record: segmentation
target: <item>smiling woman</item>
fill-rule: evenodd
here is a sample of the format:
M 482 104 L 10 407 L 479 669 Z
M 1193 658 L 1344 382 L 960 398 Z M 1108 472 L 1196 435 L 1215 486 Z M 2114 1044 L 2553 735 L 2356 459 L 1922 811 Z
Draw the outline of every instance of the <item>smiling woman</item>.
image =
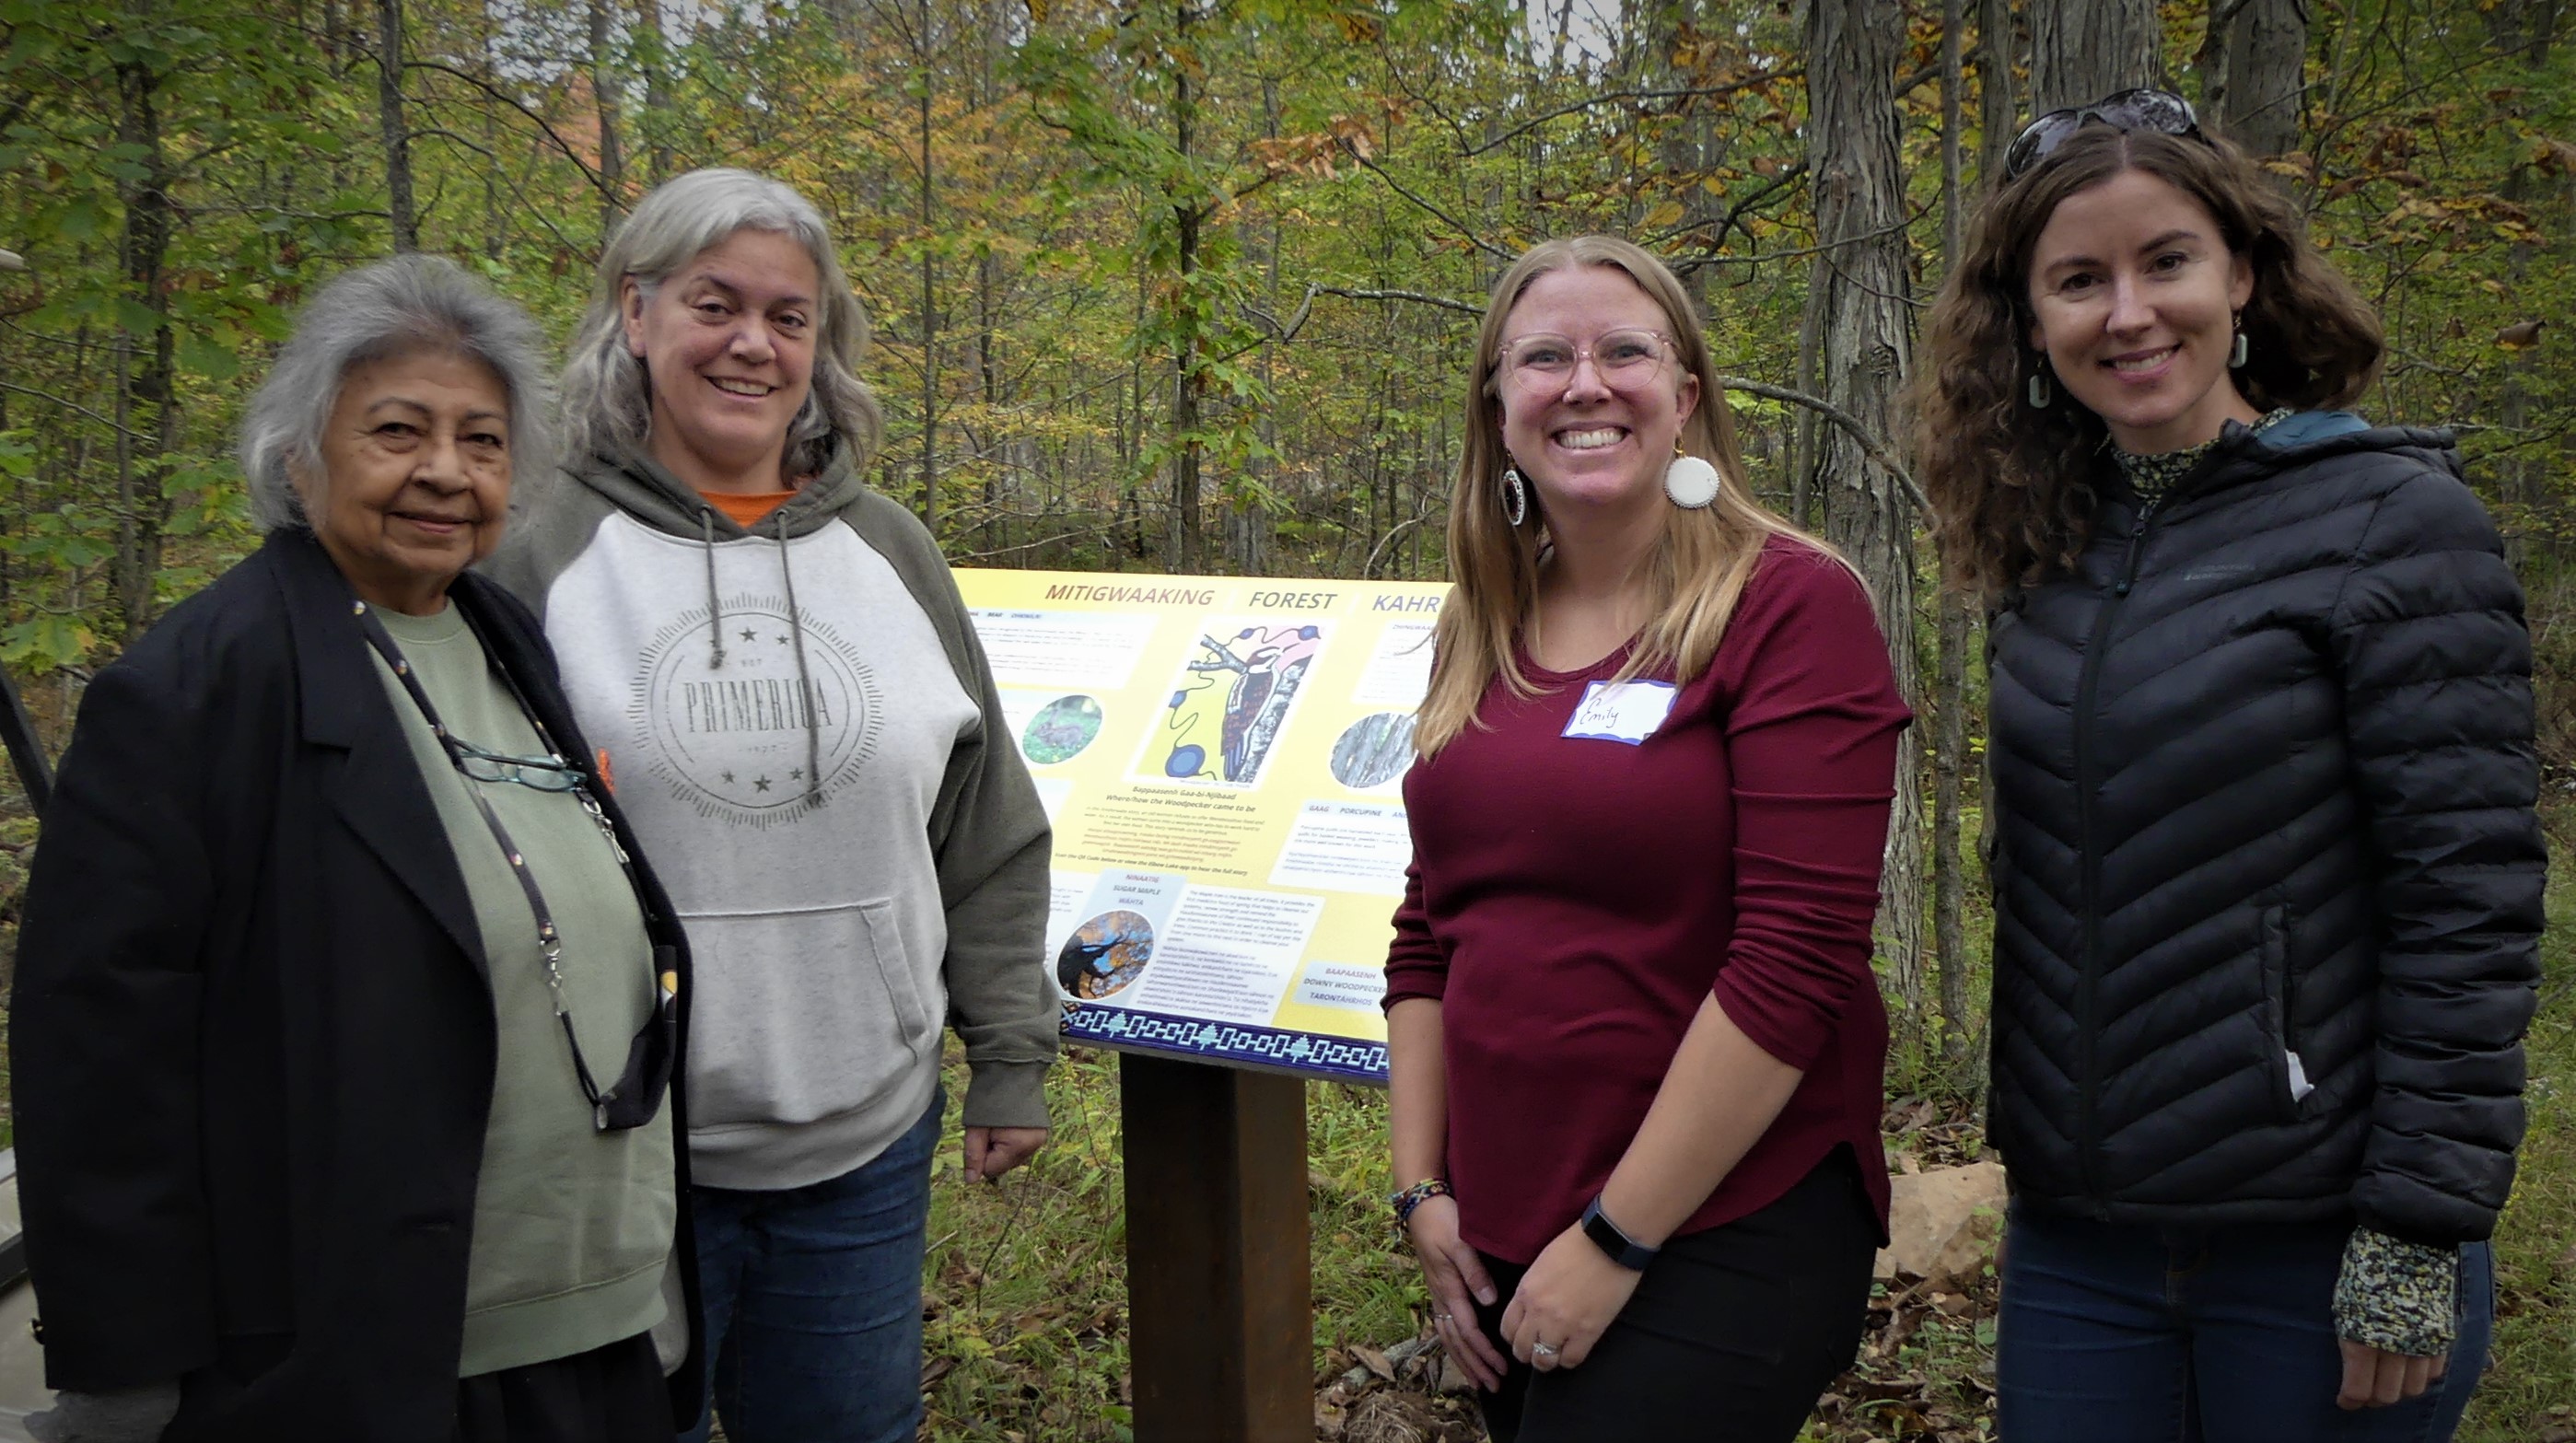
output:
M 2005 1436 L 2145 1443 L 2192 1434 L 2330 1440 L 2447 1438 L 2478 1379 L 2493 1313 L 2486 1242 L 2513 1179 L 2524 1025 L 2532 1014 L 2542 877 L 2528 640 L 2517 585 L 2447 433 L 2371 424 L 2340 409 L 2364 396 L 2381 362 L 2378 320 L 2304 235 L 2301 215 L 2268 176 L 2170 94 L 2133 90 L 2033 122 L 1935 308 L 1918 393 L 1918 447 L 1950 574 L 1991 606 L 1990 835 L 1996 910 L 1990 1137 L 2003 1154 L 2014 1196 L 2002 1290 L 1999 1426 Z
M 539 610 L 566 664 L 575 706 L 618 760 L 640 827 L 668 860 L 674 895 L 711 962 L 694 1008 L 692 1167 L 708 1279 L 695 1331 L 707 1344 L 714 1407 L 682 1436 L 704 1440 L 718 1415 L 735 1443 L 908 1443 L 917 1430 L 929 1162 L 941 1125 L 939 1030 L 949 1021 L 966 1040 L 963 1160 L 968 1181 L 1006 1174 L 1046 1138 L 1042 1077 L 1055 1052 L 1056 986 L 1041 958 L 1048 892 L 1048 825 L 964 608 L 934 541 L 906 509 L 863 484 L 880 432 L 878 409 L 854 372 L 868 329 L 820 213 L 791 187 L 745 171 L 713 168 L 672 179 L 642 200 L 607 248 L 564 382 L 578 452 L 567 485 L 542 500 L 490 569 Z M 751 687 L 790 702 L 711 728 L 705 698 Z
M 1415 732 L 1422 754 L 1404 781 L 1415 857 L 1386 970 L 1396 1208 L 1425 1275 L 1442 1346 L 1480 1388 L 1487 1426 L 1502 1443 L 1695 1436 L 1786 1443 L 1857 1348 L 1887 1193 L 1876 1128 L 1886 1029 L 1868 959 L 1898 735 L 1907 719 L 1867 597 L 1842 559 L 1766 510 L 1748 492 L 1696 307 L 1668 268 L 1628 241 L 1594 235 L 1534 247 L 1498 283 L 1468 369 L 1466 442 L 1448 519 L 1455 585 L 1438 618 L 1438 665 Z
M 440 610 L 450 581 L 497 546 L 506 519 L 514 470 L 509 389 L 491 367 L 475 356 L 424 348 L 360 365 L 349 371 L 323 429 L 319 467 L 295 467 L 297 488 L 316 537 L 360 598 L 399 612 L 426 616 Z
M 544 388 L 528 319 L 445 261 L 412 256 L 360 268 L 316 295 L 252 403 L 240 450 L 265 543 L 128 649 L 85 693 L 28 890 L 11 1017 L 23 1197 L 55 1411 L 29 1420 L 39 1439 L 418 1437 L 470 1443 L 618 1443 L 670 1434 L 697 1404 L 698 1370 L 669 1381 L 650 1331 L 688 1287 L 691 1243 L 665 1092 L 679 1047 L 676 995 L 688 977 L 683 938 L 584 742 L 533 617 L 468 567 L 501 540 L 515 475 L 543 467 Z

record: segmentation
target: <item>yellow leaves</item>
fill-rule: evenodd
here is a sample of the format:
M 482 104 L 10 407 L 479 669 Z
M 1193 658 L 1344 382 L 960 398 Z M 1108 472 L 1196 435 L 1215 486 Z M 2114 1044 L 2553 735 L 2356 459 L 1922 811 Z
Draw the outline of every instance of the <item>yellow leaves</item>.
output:
M 1245 147 L 1252 160 L 1268 175 L 1333 179 L 1337 177 L 1336 157 L 1345 151 L 1363 161 L 1374 159 L 1376 148 L 1365 121 L 1357 116 L 1341 115 L 1333 117 L 1324 131 L 1249 141 Z
M 1643 218 L 1643 226 L 1652 229 L 1659 229 L 1680 222 L 1685 210 L 1678 202 L 1667 200 L 1652 207 Z
M 1383 26 L 1376 17 L 1355 9 L 1335 8 L 1332 18 L 1348 42 L 1356 44 L 1374 43 L 1383 36 Z
M 2302 180 L 2314 178 L 2316 171 L 2316 161 L 2309 153 L 2302 151 L 2292 151 L 2280 155 L 2267 158 L 2260 162 L 2263 169 L 2270 172 Z
M 2532 155 L 2533 164 L 2544 174 L 2576 174 L 2576 145 L 2550 137 L 2538 137 Z
M 1043 24 L 1049 18 L 1053 8 L 1051 0 L 1026 0 L 1027 8 L 1031 21 L 1035 24 Z

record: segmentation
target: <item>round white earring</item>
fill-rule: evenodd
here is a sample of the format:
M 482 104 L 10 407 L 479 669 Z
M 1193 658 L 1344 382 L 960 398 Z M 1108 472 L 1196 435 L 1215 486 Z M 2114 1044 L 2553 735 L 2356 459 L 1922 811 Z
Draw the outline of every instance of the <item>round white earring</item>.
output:
M 1664 490 L 1674 505 L 1687 509 L 1702 509 L 1713 503 L 1721 490 L 1721 476 L 1715 467 L 1705 459 L 1685 453 L 1676 441 L 1675 456 L 1664 475 Z

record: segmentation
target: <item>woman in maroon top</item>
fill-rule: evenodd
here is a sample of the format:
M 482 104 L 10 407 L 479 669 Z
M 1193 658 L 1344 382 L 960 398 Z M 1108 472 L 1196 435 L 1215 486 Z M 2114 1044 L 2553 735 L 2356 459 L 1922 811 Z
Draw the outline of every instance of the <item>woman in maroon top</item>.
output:
M 1878 1134 L 1886 1021 L 1868 964 L 1898 735 L 1908 720 L 1867 595 L 1848 565 L 1751 498 L 1693 305 L 1668 269 L 1627 241 L 1590 237 L 1540 244 L 1504 275 L 1483 324 L 1448 532 L 1455 586 L 1439 619 L 1437 664 L 1406 789 L 1416 857 L 1387 970 L 1397 1204 L 1426 1273 L 1441 1341 L 1480 1387 L 1489 1431 L 1508 1443 L 1694 1438 L 1787 1441 L 1856 1349 L 1887 1198 Z

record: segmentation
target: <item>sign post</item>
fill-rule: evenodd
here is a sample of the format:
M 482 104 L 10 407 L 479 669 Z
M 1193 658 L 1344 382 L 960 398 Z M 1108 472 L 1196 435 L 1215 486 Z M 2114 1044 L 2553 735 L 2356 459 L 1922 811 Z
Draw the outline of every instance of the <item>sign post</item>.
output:
M 1136 1443 L 1306 1443 L 1314 1434 L 1304 1081 L 1129 1052 L 1120 1058 L 1128 1249 L 1129 1329 Z
M 1412 852 L 1401 792 L 1444 584 L 959 570 L 956 575 L 1002 694 L 1003 712 L 1056 830 L 1047 962 L 1064 1003 L 1067 1040 L 1121 1051 L 1134 1428 L 1138 1443 L 1301 1443 L 1314 1434 L 1304 1083 L 1311 1077 L 1384 1086 L 1383 965 Z

